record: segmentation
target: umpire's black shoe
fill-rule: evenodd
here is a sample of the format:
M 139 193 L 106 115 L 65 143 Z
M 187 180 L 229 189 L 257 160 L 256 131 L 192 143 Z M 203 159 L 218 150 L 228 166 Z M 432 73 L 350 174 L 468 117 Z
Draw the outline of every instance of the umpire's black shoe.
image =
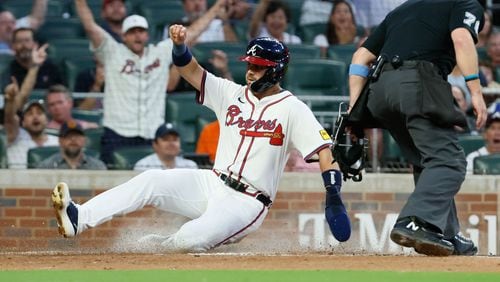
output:
M 415 217 L 406 217 L 397 221 L 390 235 L 391 240 L 397 244 L 406 247 L 413 247 L 417 253 L 424 254 L 430 256 L 447 256 L 452 255 L 455 249 L 452 243 L 444 239 L 442 234 L 437 230 L 437 228 Z
M 477 247 L 475 245 L 471 239 L 465 237 L 460 233 L 459 233 L 450 239 L 447 239 L 454 245 L 455 251 L 454 249 L 453 255 L 466 256 L 471 256 L 475 255 L 478 251 Z

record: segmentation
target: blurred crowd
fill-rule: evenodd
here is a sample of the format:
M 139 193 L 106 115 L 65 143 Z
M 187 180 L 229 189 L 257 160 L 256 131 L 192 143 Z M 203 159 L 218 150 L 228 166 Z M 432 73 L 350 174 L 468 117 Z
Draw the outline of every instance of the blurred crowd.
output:
M 300 63 L 310 66 L 323 75 L 309 74 L 305 71 L 289 71 L 290 77 L 283 83 L 296 95 L 347 96 L 347 68 L 353 53 L 390 11 L 405 1 L 401 0 L 368 1 L 364 0 L 288 0 L 149 0 L 6 0 L 0 2 L 0 126 L 0 168 L 121 169 L 136 169 L 188 167 L 210 167 L 216 159 L 219 126 L 213 115 L 195 104 L 194 91 L 170 63 L 168 26 L 179 23 L 188 27 L 188 44 L 196 57 L 207 70 L 244 85 L 246 65 L 238 60 L 250 39 L 265 36 L 273 37 L 287 44 L 291 52 L 291 70 Z M 476 46 L 479 55 L 481 84 L 487 91 L 486 100 L 489 106 L 489 116 L 486 128 L 479 130 L 475 128 L 469 93 L 460 70 L 456 68 L 448 77 L 456 104 L 468 118 L 469 127 L 455 129 L 460 132 L 471 173 L 488 173 L 488 169 L 479 163 L 476 169 L 474 159 L 500 154 L 500 101 L 496 101 L 500 94 L 500 30 L 495 25 L 492 9 L 484 13 L 486 21 Z M 369 158 L 377 160 L 373 171 L 390 168 L 407 168 L 406 164 L 388 134 L 379 129 L 367 132 L 376 146 L 371 146 Z M 286 171 L 319 171 L 318 164 L 306 164 L 297 152 L 291 152 Z M 337 111 L 338 104 L 325 101 L 310 105 L 314 111 Z M 183 103 L 183 96 L 189 97 L 192 105 Z M 492 172 L 500 173 L 499 161 Z M 127 59 L 133 52 L 134 60 Z

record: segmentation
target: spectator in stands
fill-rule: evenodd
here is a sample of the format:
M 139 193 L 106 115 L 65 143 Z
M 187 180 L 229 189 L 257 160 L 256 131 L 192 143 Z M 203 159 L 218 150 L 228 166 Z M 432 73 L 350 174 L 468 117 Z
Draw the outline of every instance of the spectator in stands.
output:
M 249 29 L 250 38 L 263 37 L 272 37 L 287 44 L 301 44 L 302 40 L 298 36 L 287 33 L 288 24 L 291 19 L 291 14 L 289 8 L 285 3 L 278 0 L 261 0 L 256 8 L 251 21 Z
M 358 23 L 364 27 L 369 31 L 380 24 L 387 14 L 398 6 L 405 2 L 407 0 L 388 0 L 378 1 L 356 0 L 351 0 L 356 9 Z
M 228 61 L 227 54 L 221 50 L 216 49 L 212 51 L 212 57 L 208 61 L 208 65 L 202 66 L 209 71 L 229 80 L 233 81 L 233 77 L 229 69 L 228 65 Z M 182 78 L 176 68 L 172 68 L 170 72 L 170 76 L 169 87 L 166 92 L 175 92 L 192 91 L 196 90 L 186 81 Z M 169 88 L 171 87 L 174 89 Z
M 301 8 L 300 23 L 301 26 L 305 25 L 314 24 L 325 24 L 328 22 L 333 6 L 333 1 L 315 0 L 305 0 L 303 3 Z
M 104 92 L 104 86 L 105 81 L 104 72 L 104 67 L 102 63 L 96 58 L 94 58 L 95 63 L 95 67 L 86 69 L 81 71 L 77 76 L 74 92 Z M 79 109 L 86 110 L 91 110 L 102 109 L 102 100 L 95 97 L 88 97 L 76 102 Z
M 315 45 L 320 46 L 322 52 L 322 56 L 326 58 L 328 47 L 331 45 L 356 44 L 359 40 L 357 33 L 357 28 L 352 6 L 345 0 L 336 0 L 330 14 L 329 22 L 326 30 L 326 34 L 318 34 L 313 41 Z
M 492 67 L 495 68 L 499 66 L 500 66 L 500 32 L 493 32 L 490 36 L 486 46 L 487 50 L 487 53 L 491 61 Z
M 202 130 L 198 139 L 195 152 L 199 154 L 208 154 L 211 163 L 213 164 L 215 161 L 216 154 L 219 138 L 220 127 L 218 122 L 216 119 L 215 121 L 208 123 Z
M 57 153 L 44 160 L 38 164 L 37 168 L 44 169 L 73 169 L 96 170 L 106 170 L 107 168 L 105 164 L 100 160 L 86 154 L 85 154 L 84 149 L 86 141 L 85 133 L 79 123 L 73 120 L 69 120 L 61 125 L 59 133 L 59 140 L 60 152 Z
M 244 0 L 233 0 L 228 7 L 228 11 L 227 11 L 229 18 L 229 20 L 233 22 L 240 21 L 245 21 L 250 20 L 250 16 L 251 16 L 253 11 L 252 10 L 252 1 Z
M 456 128 L 458 132 L 469 134 L 477 135 L 476 126 L 475 127 L 476 120 L 474 116 L 469 113 L 470 107 L 467 103 L 465 96 L 465 90 L 461 87 L 457 85 L 452 85 L 451 90 L 456 103 L 462 111 L 466 117 L 467 124 L 467 128 Z
M 485 87 L 498 88 L 500 88 L 500 83 L 498 83 L 495 79 L 495 71 L 493 68 L 491 63 L 486 61 L 482 61 L 479 63 L 479 67 L 480 73 L 484 74 L 485 83 Z
M 32 91 L 35 85 L 40 67 L 45 61 L 47 56 L 46 51 L 49 45 L 45 44 L 39 48 L 33 48 L 30 55 L 31 59 L 30 65 L 28 70 L 19 90 L 19 94 L 15 95 L 15 99 L 12 101 L 16 109 L 22 109 L 23 105 L 27 102 L 28 98 Z M 14 79 L 17 84 L 16 76 L 11 76 L 10 80 Z M 3 75 L 7 77 L 7 72 Z
M 466 83 L 466 82 L 461 71 L 460 70 L 457 66 L 455 66 L 452 71 L 447 77 L 447 80 L 449 84 L 454 85 L 460 87 L 464 93 L 465 97 L 465 101 L 468 108 L 471 106 L 471 95 Z
M 155 153 L 149 155 L 138 161 L 134 166 L 134 170 L 163 169 L 184 168 L 197 169 L 198 167 L 194 161 L 186 159 L 178 155 L 181 153 L 181 141 L 179 132 L 173 128 L 172 124 L 161 124 L 156 131 L 152 147 Z
M 44 22 L 47 9 L 48 0 L 34 0 L 32 9 L 31 14 L 16 20 L 15 16 L 11 12 L 0 7 L 0 53 L 9 54 L 14 54 L 14 50 L 12 49 L 12 45 L 13 33 L 16 28 L 30 28 L 36 31 Z
M 197 35 L 191 39 L 191 45 L 203 42 L 218 42 L 222 41 L 231 42 L 237 42 L 238 40 L 236 35 L 229 21 L 228 5 L 233 7 L 234 3 L 230 3 L 226 0 L 217 0 L 210 9 L 207 9 L 207 0 L 183 0 L 183 8 L 186 16 L 174 23 L 185 25 L 183 26 L 191 26 L 193 23 L 201 20 L 202 23 L 198 25 L 199 30 L 196 30 Z M 169 23 L 164 30 L 164 38 L 168 38 L 168 31 Z
M 52 129 L 59 130 L 64 123 L 74 120 L 84 129 L 93 128 L 97 128 L 99 124 L 83 120 L 77 120 L 72 117 L 73 104 L 73 100 L 69 91 L 65 86 L 58 84 L 52 86 L 48 89 L 47 94 L 45 99 L 48 113 L 51 118 L 47 125 L 47 128 Z
M 484 15 L 484 24 L 483 29 L 479 32 L 478 37 L 478 42 L 476 43 L 476 47 L 485 47 L 487 44 L 488 40 L 491 35 L 493 31 L 493 28 L 491 16 L 491 12 L 485 10 Z
M 124 0 L 103 0 L 102 5 L 101 13 L 101 17 L 103 21 L 101 27 L 107 32 L 118 42 L 122 43 L 122 25 L 124 20 L 127 15 L 127 9 Z
M 95 22 L 92 13 L 85 0 L 75 0 L 77 13 L 91 42 L 92 49 L 99 60 L 103 63 L 106 81 L 103 105 L 104 114 L 101 159 L 108 164 L 112 164 L 112 153 L 117 148 L 138 145 L 151 145 L 156 127 L 164 122 L 167 81 L 169 81 L 169 67 L 171 60 L 172 41 L 168 39 L 154 45 L 149 43 L 148 21 L 142 16 L 134 15 L 127 17 L 122 24 L 123 44 L 117 42 Z M 188 28 L 194 32 L 187 40 L 188 44 L 199 35 L 206 21 L 211 14 L 207 13 Z
M 492 154 L 500 154 L 500 101 L 491 106 L 489 110 L 490 112 L 484 129 L 483 136 L 486 145 L 477 150 L 468 154 L 466 158 L 467 162 L 467 172 L 472 174 L 473 170 L 473 159 L 479 156 L 484 156 Z
M 45 89 L 54 84 L 62 84 L 63 82 L 60 72 L 57 66 L 48 59 L 45 59 L 41 65 L 34 64 L 32 57 L 33 50 L 38 48 L 38 44 L 34 38 L 34 30 L 29 28 L 19 28 L 14 31 L 13 36 L 13 47 L 15 54 L 14 60 L 12 61 L 8 70 L 4 74 L 2 78 L 3 85 L 6 85 L 10 81 L 10 77 L 12 76 L 16 77 L 17 81 L 22 84 L 28 72 L 31 67 L 39 67 L 38 70 L 34 87 L 36 89 Z
M 17 114 L 18 109 L 15 102 L 17 94 L 19 96 L 19 87 L 15 78 L 12 78 L 12 83 L 7 86 L 5 90 L 5 106 L 4 119 L 8 145 L 7 150 L 8 164 L 9 168 L 27 168 L 27 154 L 29 149 L 37 147 L 50 146 L 58 146 L 58 141 L 57 137 L 46 134 L 45 130 L 47 123 L 47 116 L 43 105 L 43 101 L 32 101 L 24 106 L 22 112 L 21 123 Z

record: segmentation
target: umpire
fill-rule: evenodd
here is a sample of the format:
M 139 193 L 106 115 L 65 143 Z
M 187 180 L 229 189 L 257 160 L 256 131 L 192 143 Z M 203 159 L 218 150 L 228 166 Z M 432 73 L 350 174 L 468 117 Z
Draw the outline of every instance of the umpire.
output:
M 412 247 L 419 253 L 434 256 L 461 255 L 475 255 L 478 249 L 471 240 L 461 235 L 454 199 L 465 177 L 466 167 L 464 152 L 458 144 L 455 126 L 465 126 L 465 117 L 456 110 L 450 86 L 445 79 L 456 64 L 461 70 L 472 96 L 472 105 L 477 117 L 477 129 L 483 127 L 486 120 L 486 108 L 479 83 L 477 53 L 474 44 L 483 25 L 483 8 L 477 0 L 409 0 L 391 12 L 355 53 L 349 71 L 350 105 L 354 105 L 368 79 L 369 66 L 378 57 L 386 60 L 376 81 L 373 77 L 368 88 L 367 109 L 376 122 L 388 130 L 397 142 L 405 156 L 413 165 L 415 188 L 403 208 L 391 233 L 391 239 L 401 246 Z

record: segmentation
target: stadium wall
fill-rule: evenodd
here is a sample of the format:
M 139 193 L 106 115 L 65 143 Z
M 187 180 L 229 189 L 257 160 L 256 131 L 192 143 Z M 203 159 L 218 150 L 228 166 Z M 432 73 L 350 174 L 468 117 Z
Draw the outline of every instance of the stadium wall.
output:
M 247 237 L 239 244 L 221 247 L 227 251 L 294 252 L 309 251 L 313 252 L 372 253 L 411 253 L 410 250 L 400 248 L 390 241 L 389 232 L 397 217 L 398 212 L 413 189 L 413 180 L 410 174 L 367 174 L 361 183 L 348 182 L 344 184 L 343 195 L 353 226 L 352 238 L 346 243 L 340 244 L 333 239 L 324 220 L 324 194 L 320 175 L 316 173 L 285 173 L 276 199 L 261 229 Z M 168 234 L 175 231 L 187 219 L 149 207 L 124 216 L 118 217 L 96 228 L 88 230 L 75 239 L 65 239 L 58 235 L 54 213 L 50 205 L 50 196 L 53 186 L 61 180 L 69 183 L 74 200 L 80 204 L 108 188 L 128 180 L 137 173 L 130 171 L 83 171 L 61 170 L 0 170 L 0 250 L 7 252 L 43 251 L 66 252 L 145 252 L 137 242 L 137 238 L 150 233 Z M 463 233 L 477 242 L 482 255 L 498 255 L 500 206 L 500 176 L 468 176 L 456 200 Z

